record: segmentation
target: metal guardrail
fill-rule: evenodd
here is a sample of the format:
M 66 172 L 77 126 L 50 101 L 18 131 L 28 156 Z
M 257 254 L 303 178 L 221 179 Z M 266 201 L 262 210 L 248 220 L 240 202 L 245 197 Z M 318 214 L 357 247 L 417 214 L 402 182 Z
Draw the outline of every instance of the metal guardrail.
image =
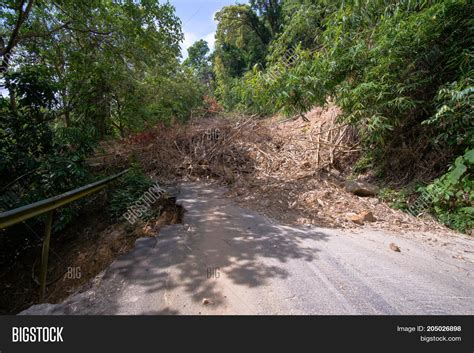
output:
M 99 191 L 103 189 L 110 183 L 128 172 L 128 169 L 119 173 L 98 181 L 59 195 L 24 206 L 8 211 L 0 213 L 0 229 L 5 228 L 42 214 L 47 213 L 45 229 L 45 233 L 43 241 L 42 257 L 40 275 L 40 301 L 42 302 L 44 298 L 46 283 L 47 271 L 49 248 L 54 210 L 60 207 L 82 198 L 88 195 Z

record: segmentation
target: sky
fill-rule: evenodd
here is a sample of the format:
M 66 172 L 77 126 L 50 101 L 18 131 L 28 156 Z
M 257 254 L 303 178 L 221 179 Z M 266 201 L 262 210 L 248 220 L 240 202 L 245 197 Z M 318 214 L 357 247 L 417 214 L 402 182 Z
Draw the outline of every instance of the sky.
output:
M 249 1 L 243 0 L 168 0 L 176 9 L 177 16 L 181 19 L 184 36 L 184 41 L 181 46 L 182 50 L 183 58 L 187 58 L 187 48 L 191 46 L 194 42 L 200 39 L 206 40 L 212 52 L 214 45 L 214 36 L 217 28 L 217 24 L 214 20 L 214 14 L 222 8 L 223 6 L 232 5 L 236 3 L 246 3 Z

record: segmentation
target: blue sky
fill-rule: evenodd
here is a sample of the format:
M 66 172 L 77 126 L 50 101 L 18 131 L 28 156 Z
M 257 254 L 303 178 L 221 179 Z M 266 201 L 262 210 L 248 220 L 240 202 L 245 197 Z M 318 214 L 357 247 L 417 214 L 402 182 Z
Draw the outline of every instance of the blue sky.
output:
M 187 51 L 186 49 L 199 39 L 203 39 L 207 41 L 211 50 L 214 48 L 214 35 L 218 24 L 214 20 L 214 14 L 222 8 L 223 6 L 232 5 L 236 3 L 246 3 L 249 1 L 243 0 L 168 0 L 176 9 L 176 14 L 181 20 L 182 24 L 182 28 L 185 38 L 182 44 L 182 49 L 183 57 L 187 57 Z

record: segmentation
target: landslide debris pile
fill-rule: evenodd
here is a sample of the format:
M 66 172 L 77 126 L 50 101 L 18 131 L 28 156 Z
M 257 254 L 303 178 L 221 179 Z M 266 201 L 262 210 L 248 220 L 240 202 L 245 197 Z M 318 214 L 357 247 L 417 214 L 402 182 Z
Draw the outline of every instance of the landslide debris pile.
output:
M 325 109 L 316 108 L 307 114 L 309 123 L 297 118 L 281 121 L 276 117 L 259 121 L 254 117 L 222 118 L 211 118 L 196 120 L 186 125 L 156 126 L 145 133 L 137 134 L 125 140 L 104 143 L 100 152 L 89 161 L 91 166 L 100 168 L 111 165 L 124 167 L 129 165 L 131 160 L 138 160 L 144 169 L 158 180 L 166 183 L 178 180 L 203 180 L 224 182 L 229 188 L 229 195 L 245 205 L 284 222 L 331 227 L 350 228 L 373 224 L 378 228 L 394 230 L 447 231 L 445 227 L 428 218 L 418 219 L 400 211 L 392 209 L 373 194 L 360 196 L 346 190 L 353 165 L 359 155 L 357 133 L 349 126 L 336 123 L 340 111 L 334 105 Z M 369 185 L 368 190 L 375 189 Z

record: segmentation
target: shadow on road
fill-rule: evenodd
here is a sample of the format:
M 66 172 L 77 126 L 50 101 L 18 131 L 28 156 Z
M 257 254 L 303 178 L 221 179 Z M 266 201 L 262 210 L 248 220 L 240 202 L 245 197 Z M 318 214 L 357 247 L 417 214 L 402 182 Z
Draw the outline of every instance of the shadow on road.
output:
M 88 305 L 86 312 L 114 314 L 128 311 L 127 306 L 134 307 L 136 302 L 147 303 L 142 296 L 148 296 L 156 302 L 148 304 L 163 308 L 158 310 L 143 308 L 133 308 L 133 312 L 139 314 L 179 314 L 179 310 L 166 308 L 166 293 L 184 294 L 196 304 L 208 298 L 213 309 L 225 304 L 226 298 L 223 289 L 233 290 L 234 286 L 242 286 L 249 288 L 264 286 L 271 279 L 285 279 L 289 275 L 284 264 L 290 260 L 313 261 L 317 256 L 318 248 L 311 243 L 327 240 L 328 234 L 301 228 L 277 225 L 262 216 L 234 205 L 230 200 L 223 198 L 215 188 L 198 184 L 185 185 L 180 198 L 181 203 L 187 211 L 184 217 L 184 224 L 168 226 L 161 231 L 157 238 L 141 239 L 133 251 L 117 259 L 106 272 L 97 291 L 93 305 Z
M 319 243 L 328 239 L 328 234 L 302 227 L 294 227 L 279 225 L 259 214 L 239 207 L 230 200 L 223 197 L 224 190 L 214 186 L 193 183 L 183 185 L 178 201 L 186 211 L 182 223 L 164 227 L 155 238 L 139 238 L 134 249 L 116 259 L 108 269 L 80 292 L 70 297 L 63 304 L 41 306 L 24 314 L 107 314 L 170 315 L 175 314 L 224 312 L 227 308 L 231 314 L 236 306 L 243 312 L 252 313 L 259 312 L 260 308 L 248 296 L 250 292 L 258 296 L 263 294 L 270 281 L 286 280 L 290 275 L 287 269 L 289 261 L 311 262 L 318 259 Z

